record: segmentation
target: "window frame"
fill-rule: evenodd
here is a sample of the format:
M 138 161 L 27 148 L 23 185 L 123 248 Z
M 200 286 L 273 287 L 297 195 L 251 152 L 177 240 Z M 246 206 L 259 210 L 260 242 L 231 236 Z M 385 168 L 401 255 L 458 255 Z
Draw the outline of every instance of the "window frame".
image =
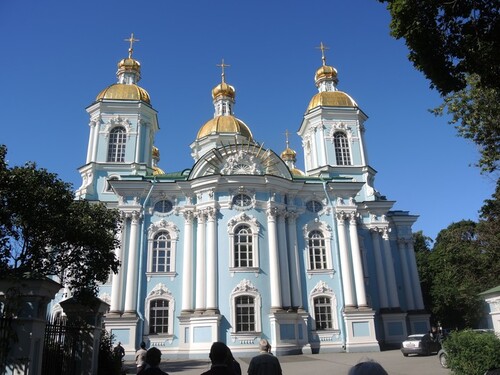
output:
M 230 298 L 230 333 L 234 341 L 237 339 L 241 342 L 252 342 L 256 337 L 260 337 L 262 330 L 262 300 L 261 295 L 257 288 L 247 279 L 242 279 L 232 291 L 229 298 Z M 254 305 L 254 324 L 255 331 L 237 331 L 237 320 L 236 301 L 238 297 L 242 297 L 245 296 L 253 297 Z
M 249 215 L 242 213 L 228 221 L 229 249 L 229 268 L 231 272 L 259 272 L 260 267 L 259 258 L 259 235 L 260 227 L 256 219 Z M 252 255 L 253 263 L 252 267 L 240 267 L 236 265 L 235 248 L 236 250 L 237 230 L 243 225 L 247 226 L 251 232 Z
M 124 163 L 125 161 L 127 140 L 127 129 L 123 126 L 116 126 L 109 130 L 109 136 L 107 153 L 106 160 L 109 163 Z
M 172 341 L 174 332 L 173 331 L 174 324 L 175 300 L 170 290 L 162 283 L 157 283 L 148 295 L 145 300 L 145 306 L 146 314 L 144 324 L 144 331 L 147 336 L 158 337 L 169 337 Z M 158 300 L 164 300 L 168 302 L 168 319 L 167 332 L 159 333 L 151 333 L 151 303 Z
M 333 141 L 334 149 L 335 153 L 336 165 L 340 166 L 344 166 L 353 165 L 352 162 L 349 137 L 345 132 L 340 130 L 336 130 L 333 134 Z
M 304 243 L 304 262 L 308 276 L 310 277 L 314 274 L 327 274 L 332 278 L 335 272 L 332 253 L 332 236 L 333 236 L 331 227 L 322 221 L 314 221 L 307 224 L 303 227 Z M 316 231 L 320 232 L 323 236 L 326 261 L 326 267 L 322 269 L 316 269 L 312 267 L 310 255 L 311 251 L 309 235 Z
M 173 278 L 177 275 L 176 270 L 176 257 L 178 244 L 179 230 L 173 223 L 162 220 L 161 221 L 151 224 L 148 231 L 148 245 L 147 270 L 146 274 L 149 278 L 153 276 L 168 276 Z M 167 271 L 159 272 L 153 270 L 153 263 L 155 247 L 154 247 L 157 236 L 165 232 L 170 238 L 170 269 Z
M 311 330 L 319 333 L 323 332 L 329 334 L 340 331 L 338 315 L 337 308 L 337 299 L 335 294 L 330 286 L 322 280 L 317 283 L 315 287 L 311 292 L 309 296 L 309 309 L 311 317 L 314 323 L 311 326 Z M 329 304 L 323 306 L 328 306 L 330 310 L 331 318 L 331 328 L 323 329 L 318 329 L 316 319 L 316 307 L 315 300 L 318 298 L 329 298 Z

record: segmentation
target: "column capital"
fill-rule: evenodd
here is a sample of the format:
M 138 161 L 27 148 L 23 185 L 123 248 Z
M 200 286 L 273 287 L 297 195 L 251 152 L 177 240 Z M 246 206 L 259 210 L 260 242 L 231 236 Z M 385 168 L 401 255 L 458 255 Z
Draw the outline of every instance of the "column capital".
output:
M 194 211 L 192 209 L 188 209 L 183 211 L 183 215 L 186 222 L 192 222 L 194 217 Z
M 340 224 L 344 225 L 344 222 L 347 217 L 347 215 L 344 211 L 340 211 L 335 213 L 336 218 L 339 223 Z
M 213 221 L 216 219 L 218 211 L 215 207 L 207 207 L 205 211 L 208 221 Z
M 280 214 L 278 207 L 271 207 L 266 210 L 266 213 L 268 220 L 275 219 L 276 219 Z
M 199 223 L 203 223 L 205 222 L 207 217 L 207 213 L 203 210 L 199 210 L 194 213 L 194 215 L 197 219 Z

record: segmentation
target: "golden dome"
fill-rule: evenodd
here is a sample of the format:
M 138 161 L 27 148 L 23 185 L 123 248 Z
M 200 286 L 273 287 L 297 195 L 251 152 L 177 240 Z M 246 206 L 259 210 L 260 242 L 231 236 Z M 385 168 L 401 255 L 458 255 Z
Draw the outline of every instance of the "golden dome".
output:
M 212 89 L 212 98 L 215 99 L 220 96 L 230 97 L 230 98 L 234 99 L 235 97 L 235 91 L 234 87 L 224 82 L 221 83 Z
M 334 67 L 326 65 L 323 65 L 316 71 L 315 76 L 315 81 L 318 82 L 318 81 L 326 79 L 333 80 L 338 83 L 337 72 L 337 71 Z
M 197 135 L 197 139 L 200 139 L 211 134 L 226 133 L 237 133 L 243 135 L 253 141 L 253 137 L 251 132 L 247 125 L 242 121 L 231 115 L 227 116 L 217 116 L 210 120 L 205 123 L 200 129 Z
M 160 154 L 159 149 L 155 146 L 153 146 L 152 151 L 152 155 L 153 159 L 155 159 L 159 160 L 160 158 Z
M 117 83 L 107 87 L 98 94 L 96 98 L 96 101 L 108 99 L 117 100 L 138 100 L 143 101 L 150 104 L 150 97 L 147 91 L 137 85 L 133 84 L 123 84 Z
M 122 59 L 117 65 L 119 70 L 129 70 L 140 71 L 141 66 L 139 62 L 138 61 L 134 59 L 129 57 L 129 58 Z
M 295 161 L 296 159 L 296 152 L 290 148 L 288 146 L 281 154 L 281 159 L 285 161 Z
M 305 175 L 304 172 L 297 168 L 292 168 L 290 171 L 293 176 L 303 176 Z
M 347 94 L 341 91 L 324 91 L 316 94 L 311 100 L 308 107 L 306 112 L 314 108 L 319 107 L 357 107 L 357 103 Z
M 164 175 L 165 173 L 162 169 L 156 166 L 154 166 L 153 169 L 153 174 L 154 176 L 159 175 Z

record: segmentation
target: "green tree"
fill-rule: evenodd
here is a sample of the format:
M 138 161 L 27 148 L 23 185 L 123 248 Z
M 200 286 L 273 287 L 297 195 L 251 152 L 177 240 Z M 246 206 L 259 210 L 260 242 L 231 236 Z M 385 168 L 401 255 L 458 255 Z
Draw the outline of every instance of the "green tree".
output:
M 429 260 L 431 253 L 431 249 L 432 239 L 424 235 L 422 231 L 416 231 L 413 235 L 415 255 L 416 259 L 418 272 L 419 274 L 423 299 L 425 308 L 430 312 L 432 308 L 431 287 L 433 278 L 433 274 L 430 269 Z
M 118 244 L 116 237 L 119 226 L 118 213 L 114 210 L 109 210 L 102 204 L 95 204 L 85 201 L 75 201 L 70 184 L 64 182 L 55 175 L 42 168 L 38 168 L 35 163 L 28 163 L 21 167 L 9 168 L 5 162 L 6 148 L 2 145 L 0 155 L 0 174 L 1 172 L 0 198 L 2 213 L 0 217 L 0 250 L 0 277 L 36 277 L 57 276 L 77 292 L 97 292 L 97 282 L 104 282 L 112 271 L 116 273 L 119 263 L 114 254 L 114 250 Z
M 500 6 L 498 1 L 480 0 L 453 0 L 449 1 L 427 0 L 378 0 L 386 4 L 392 18 L 390 26 L 391 34 L 398 39 L 404 39 L 409 50 L 409 60 L 431 81 L 431 87 L 436 88 L 444 98 L 444 104 L 432 111 L 438 116 L 446 112 L 450 114 L 452 119 L 450 123 L 455 125 L 459 135 L 476 143 L 479 147 L 480 157 L 478 165 L 484 173 L 497 171 L 500 158 L 499 142 L 500 138 L 499 114 L 500 110 L 500 25 Z
M 494 281 L 491 276 L 488 263 L 490 259 L 482 250 L 478 239 L 477 224 L 469 219 L 452 224 L 439 233 L 429 259 L 430 269 L 432 276 L 431 294 L 432 300 L 432 312 L 436 320 L 441 321 L 444 326 L 455 328 L 475 327 L 478 323 L 482 316 L 482 307 L 483 301 L 478 297 L 479 293 L 491 287 Z

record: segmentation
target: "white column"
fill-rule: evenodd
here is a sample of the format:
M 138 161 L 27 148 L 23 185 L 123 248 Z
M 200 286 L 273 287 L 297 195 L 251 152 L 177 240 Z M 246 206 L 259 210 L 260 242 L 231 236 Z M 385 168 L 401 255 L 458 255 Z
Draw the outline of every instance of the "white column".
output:
M 112 278 L 111 297 L 111 301 L 110 312 L 119 312 L 123 310 L 122 301 L 122 295 L 123 269 L 124 265 L 123 260 L 123 248 L 126 242 L 126 235 L 127 221 L 126 217 L 121 217 L 122 221 L 121 232 L 119 235 L 120 239 L 120 246 L 115 249 L 115 253 L 120 264 L 117 274 L 113 274 Z
M 411 282 L 410 278 L 410 274 L 407 256 L 406 253 L 406 240 L 402 238 L 398 238 L 398 245 L 401 258 L 403 278 L 406 300 L 407 310 L 414 310 L 414 300 Z
M 359 140 L 361 156 L 361 164 L 363 165 L 367 165 L 367 157 L 365 153 L 364 142 L 364 135 L 365 129 L 363 124 L 358 121 L 359 136 Z
M 137 120 L 137 131 L 136 138 L 135 153 L 134 162 L 136 163 L 140 163 L 140 153 L 141 141 L 142 127 L 141 122 L 139 117 Z
M 131 223 L 129 247 L 128 254 L 127 275 L 125 288 L 126 292 L 125 299 L 125 312 L 136 312 L 137 292 L 138 257 L 138 240 L 139 222 L 141 218 L 141 214 L 137 211 L 131 213 Z
M 321 165 L 325 165 L 330 164 L 332 164 L 327 161 L 326 149 L 325 142 L 326 142 L 324 132 L 324 127 L 322 123 L 320 127 L 319 126 L 320 140 L 320 149 L 321 153 L 320 157 L 321 161 Z
M 193 309 L 193 270 L 192 266 L 193 250 L 193 212 L 187 209 L 184 213 L 185 224 L 184 222 L 184 237 L 183 260 L 182 289 L 182 311 L 192 311 Z
M 345 213 L 337 213 L 336 215 L 337 221 L 339 240 L 341 267 L 342 280 L 344 292 L 345 305 L 351 307 L 355 306 L 354 299 L 352 281 L 352 274 L 350 260 L 349 250 L 346 238 L 345 221 Z
M 196 253 L 196 304 L 195 306 L 196 310 L 206 310 L 206 296 L 204 288 L 206 284 L 206 263 L 205 244 L 206 239 L 205 220 L 205 216 L 206 216 L 204 212 L 199 212 L 197 218 L 197 230 Z
M 90 121 L 89 126 L 90 128 L 89 141 L 87 150 L 86 163 L 89 163 L 93 154 L 94 140 L 94 133 L 96 130 L 96 121 Z
M 397 286 L 395 277 L 394 264 L 389 239 L 388 228 L 384 228 L 382 237 L 384 250 L 387 280 L 389 293 L 389 302 L 391 308 L 395 308 L 399 307 L 399 300 L 397 290 Z
M 424 306 L 421 288 L 418 272 L 417 263 L 416 263 L 414 247 L 413 243 L 413 239 L 410 239 L 408 243 L 408 255 L 410 263 L 409 262 L 412 278 L 412 288 L 415 293 L 415 306 L 417 310 L 424 310 Z
M 302 308 L 303 307 L 302 303 L 301 274 L 298 249 L 297 238 L 296 222 L 297 214 L 296 212 L 288 212 L 288 248 L 290 252 L 290 266 L 291 276 L 290 280 L 291 284 L 290 286 L 291 290 L 292 306 L 295 307 Z
M 350 214 L 349 226 L 349 230 L 351 247 L 354 275 L 356 295 L 357 305 L 359 307 L 366 307 L 367 305 L 366 293 L 365 289 L 364 278 L 362 260 L 358 237 L 356 221 L 356 213 L 354 212 Z
M 217 296 L 218 263 L 216 223 L 217 209 L 211 208 L 207 211 L 207 254 L 207 281 L 206 285 L 207 305 L 207 310 L 218 311 Z
M 389 308 L 387 289 L 387 285 L 385 277 L 385 272 L 382 257 L 380 245 L 380 237 L 377 227 L 371 230 L 372 239 L 374 250 L 375 264 L 376 268 L 378 289 L 381 308 Z
M 274 208 L 269 208 L 267 212 L 268 233 L 269 259 L 270 271 L 269 269 L 270 279 L 271 307 L 272 310 L 278 310 L 282 308 L 280 291 L 281 291 L 279 267 L 279 259 L 277 237 L 277 229 L 276 222 L 277 210 Z
M 287 246 L 286 235 L 285 216 L 285 212 L 283 211 L 279 213 L 278 220 L 279 251 L 280 279 L 282 290 L 282 306 L 287 308 L 291 307 L 290 280 L 289 266 Z
M 99 121 L 101 120 L 97 119 L 93 131 L 92 151 L 91 160 L 89 160 L 95 162 L 97 158 L 98 141 L 99 133 Z M 107 147 L 106 143 L 103 147 Z

